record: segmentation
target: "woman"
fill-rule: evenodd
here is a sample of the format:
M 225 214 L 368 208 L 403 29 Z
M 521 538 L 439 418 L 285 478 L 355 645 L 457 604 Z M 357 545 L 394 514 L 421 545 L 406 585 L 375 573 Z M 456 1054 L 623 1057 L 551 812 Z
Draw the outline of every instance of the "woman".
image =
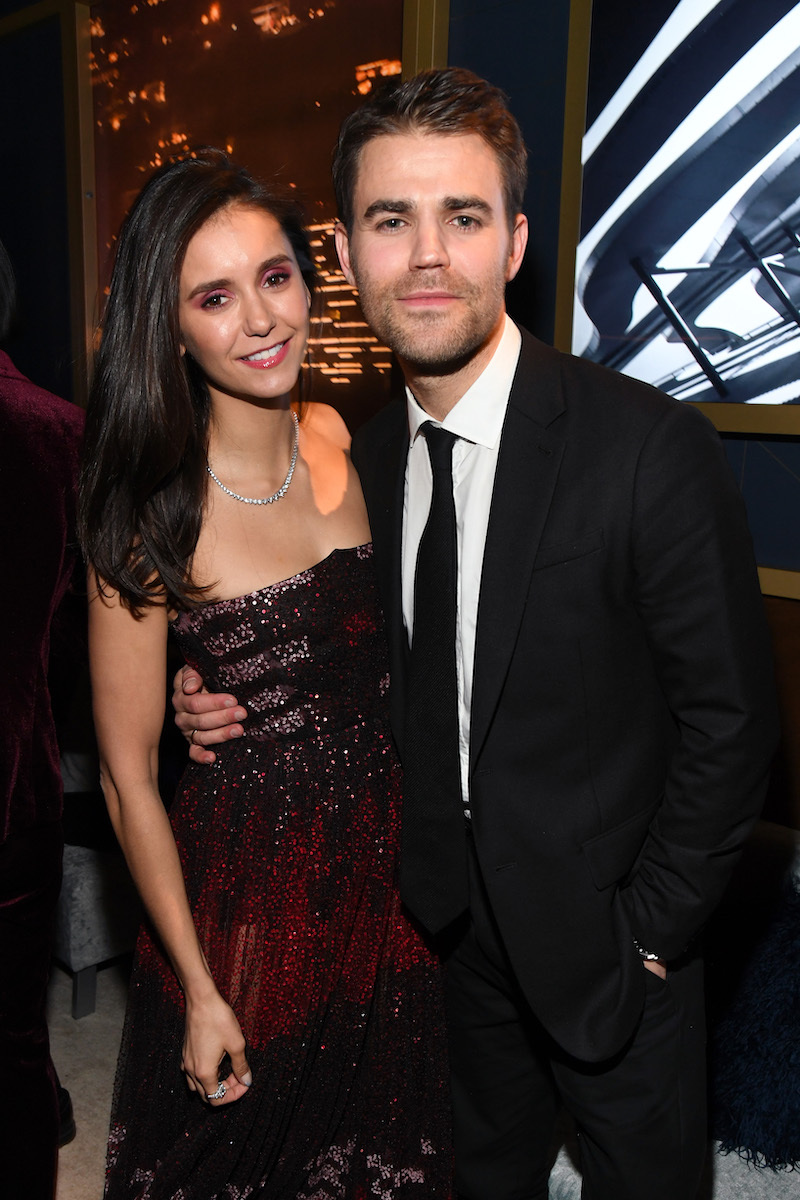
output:
M 435 959 L 401 915 L 395 884 L 400 782 L 384 712 L 386 665 L 365 511 L 343 424 L 333 410 L 310 404 L 300 421 L 291 399 L 306 352 L 313 268 L 296 212 L 214 150 L 175 162 L 158 172 L 140 194 L 121 231 L 90 403 L 82 491 L 83 539 L 90 566 L 90 652 L 103 786 L 115 828 L 152 923 L 140 938 L 115 1092 L 108 1156 L 107 1197 L 196 1200 L 261 1195 L 279 1200 L 448 1196 L 450 1171 L 441 1001 Z M 168 820 L 157 790 L 157 749 L 163 713 L 168 626 L 186 659 L 217 688 L 235 687 L 254 718 L 242 739 L 218 754 L 214 768 L 189 766 Z M 131 684 L 142 703 L 132 720 L 125 697 Z

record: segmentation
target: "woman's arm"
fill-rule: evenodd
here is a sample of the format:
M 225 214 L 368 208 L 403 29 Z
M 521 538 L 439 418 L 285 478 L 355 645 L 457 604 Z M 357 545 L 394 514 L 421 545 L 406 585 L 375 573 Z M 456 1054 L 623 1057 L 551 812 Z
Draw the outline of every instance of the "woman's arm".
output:
M 186 1030 L 182 1062 L 189 1086 L 204 1099 L 218 1088 L 218 1065 L 227 1051 L 234 1071 L 225 1081 L 227 1090 L 222 1104 L 244 1095 L 250 1080 L 243 1035 L 236 1018 L 214 984 L 194 927 L 175 841 L 157 786 L 159 736 L 162 727 L 168 614 L 163 606 L 148 607 L 138 620 L 121 604 L 117 593 L 106 587 L 102 593 L 90 576 L 89 641 L 95 723 L 101 764 L 101 783 L 113 825 L 134 880 L 171 961 L 186 999 Z M 138 702 L 132 709 L 126 698 L 130 689 Z

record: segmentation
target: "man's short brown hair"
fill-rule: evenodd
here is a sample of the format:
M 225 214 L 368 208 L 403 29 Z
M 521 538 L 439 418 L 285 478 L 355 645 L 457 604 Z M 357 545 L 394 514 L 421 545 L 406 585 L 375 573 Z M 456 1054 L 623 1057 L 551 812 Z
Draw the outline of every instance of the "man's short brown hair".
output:
M 349 235 L 353 224 L 353 199 L 362 148 L 371 140 L 382 135 L 414 133 L 449 134 L 479 134 L 496 155 L 502 176 L 506 211 L 510 225 L 521 210 L 527 179 L 527 151 L 519 126 L 509 110 L 505 93 L 462 67 L 422 71 L 404 83 L 387 85 L 374 92 L 343 122 L 334 155 L 332 173 L 339 216 Z

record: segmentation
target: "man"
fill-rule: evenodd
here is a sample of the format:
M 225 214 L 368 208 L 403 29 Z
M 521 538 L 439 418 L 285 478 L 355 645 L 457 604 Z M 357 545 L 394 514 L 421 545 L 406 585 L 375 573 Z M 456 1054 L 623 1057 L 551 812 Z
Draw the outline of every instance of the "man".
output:
M 58 1146 L 75 1135 L 70 1095 L 59 1086 L 50 1057 L 45 1007 L 62 867 L 62 783 L 48 681 L 51 638 L 55 617 L 76 565 L 75 506 L 83 411 L 34 385 L 17 370 L 8 355 L 0 350 L 0 482 L 2 486 L 2 544 L 4 584 L 0 598 L 0 624 L 4 641 L 0 693 L 3 734 L 0 744 L 0 1054 L 6 1085 L 0 1091 L 0 1162 L 4 1194 L 39 1200 L 53 1200 Z M 14 310 L 15 284 L 10 261 L 0 242 L 0 343 L 5 343 Z
M 367 100 L 343 125 L 334 162 L 340 261 L 374 331 L 395 350 L 407 383 L 407 403 L 390 405 L 356 436 L 353 447 L 370 515 L 391 646 L 393 723 L 407 775 L 401 884 L 407 905 L 437 938 L 447 965 L 458 1192 L 467 1200 L 538 1200 L 547 1196 L 548 1154 L 559 1101 L 577 1121 L 586 1200 L 691 1200 L 700 1178 L 705 1143 L 703 999 L 697 936 L 720 897 L 739 849 L 758 811 L 776 734 L 767 639 L 742 504 L 714 431 L 696 411 L 632 380 L 554 351 L 516 328 L 505 314 L 504 287 L 520 267 L 526 244 L 524 144 L 500 92 L 467 71 L 431 71 Z M 199 762 L 211 759 L 202 746 L 242 732 L 234 697 L 176 699 Z

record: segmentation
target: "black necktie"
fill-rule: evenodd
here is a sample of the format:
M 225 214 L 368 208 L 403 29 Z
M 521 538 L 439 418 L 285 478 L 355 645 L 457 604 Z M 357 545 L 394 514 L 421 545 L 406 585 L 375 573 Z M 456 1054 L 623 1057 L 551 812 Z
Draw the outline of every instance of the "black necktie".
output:
M 431 507 L 419 547 L 415 579 L 413 633 L 409 664 L 404 751 L 404 794 L 402 827 L 401 892 L 405 903 L 429 930 L 435 934 L 467 908 L 466 836 L 459 763 L 459 731 L 456 664 L 456 611 L 457 543 L 452 477 L 452 452 L 456 436 L 427 421 L 421 428 L 427 441 L 433 479 Z

